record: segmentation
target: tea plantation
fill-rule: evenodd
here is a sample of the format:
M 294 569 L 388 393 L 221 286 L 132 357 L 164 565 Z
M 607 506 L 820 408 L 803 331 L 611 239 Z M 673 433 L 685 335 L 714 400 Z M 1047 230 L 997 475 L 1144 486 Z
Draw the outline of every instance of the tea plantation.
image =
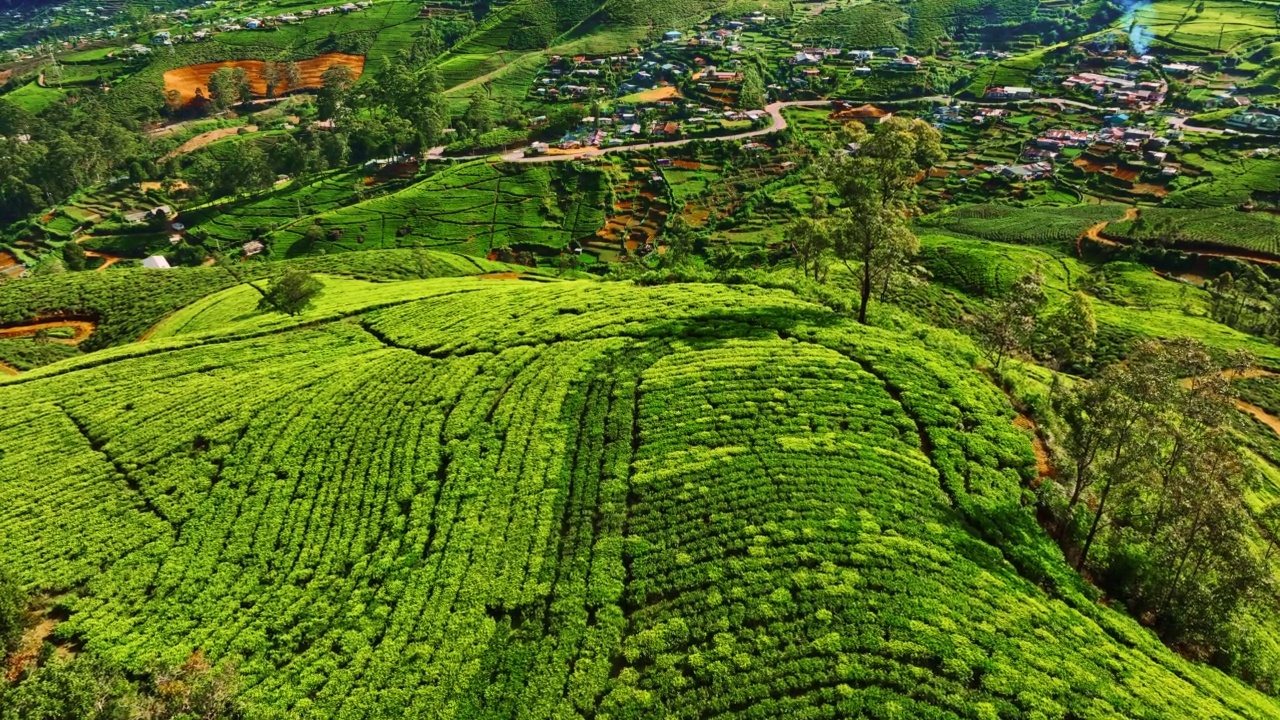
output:
M 1022 488 L 1036 472 L 1032 448 L 1004 395 L 963 356 L 915 336 L 860 326 L 784 291 L 745 286 L 446 278 L 372 284 L 332 280 L 318 306 L 288 321 L 254 312 L 243 287 L 225 290 L 173 315 L 145 342 L 33 371 L 0 385 L 0 561 L 38 588 L 63 592 L 69 616 L 55 631 L 136 671 L 201 650 L 213 659 L 236 658 L 248 717 L 627 718 L 799 717 L 814 718 L 1269 718 L 1280 712 L 1274 701 L 1209 668 L 1182 660 L 1134 621 L 1098 603 L 1037 525 Z

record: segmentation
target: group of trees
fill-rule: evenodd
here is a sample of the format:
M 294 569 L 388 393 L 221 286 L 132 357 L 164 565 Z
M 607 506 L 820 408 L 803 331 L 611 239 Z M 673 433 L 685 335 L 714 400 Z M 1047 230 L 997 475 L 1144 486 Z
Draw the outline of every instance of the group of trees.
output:
M 1210 282 L 1207 287 L 1211 294 L 1211 313 L 1214 320 L 1240 330 L 1271 339 L 1280 338 L 1280 313 L 1276 312 L 1280 305 L 1280 282 L 1270 278 L 1255 265 L 1242 263 L 1236 273 L 1226 272 Z
M 1004 295 L 977 311 L 972 320 L 972 330 L 987 359 L 998 373 L 1004 360 L 1018 353 L 1030 355 L 1058 369 L 1080 369 L 1092 362 L 1092 353 L 1096 344 L 1097 324 L 1090 300 L 1082 291 L 1073 292 L 1062 302 L 1048 310 L 1048 297 L 1044 291 L 1042 275 L 1032 271 L 1016 279 Z
M 55 104 L 40 114 L 39 120 L 11 101 L 0 97 L 0 226 L 23 220 L 80 189 L 103 181 L 145 154 L 147 147 L 133 120 L 126 123 L 115 116 L 98 95 L 86 95 L 74 106 Z
M 1059 426 L 1057 434 L 1063 456 L 1061 485 L 1046 484 L 1045 488 L 1061 488 L 1063 492 L 1044 492 L 1044 500 L 1057 519 L 1060 538 L 1078 569 L 1089 572 L 1110 593 L 1124 601 L 1135 615 L 1155 628 L 1167 642 L 1207 655 L 1228 651 L 1229 626 L 1245 604 L 1271 595 L 1261 591 L 1270 578 L 1246 531 L 1253 523 L 1246 506 L 1245 489 L 1252 466 L 1243 456 L 1230 422 L 1234 414 L 1230 377 L 1201 344 L 1190 340 L 1141 342 L 1125 361 L 1105 367 L 1094 380 L 1056 381 L 1050 401 Z M 1248 355 L 1236 354 L 1229 358 L 1229 369 L 1239 373 L 1251 364 Z
M 220 112 L 236 104 L 247 102 L 251 99 L 251 83 L 245 70 L 238 67 L 223 67 L 213 72 L 207 81 L 209 94 L 208 98 L 213 109 Z
M 882 297 L 890 288 L 894 275 L 905 267 L 918 249 L 918 241 L 908 224 L 917 207 L 916 183 L 919 176 L 945 157 L 939 132 L 922 120 L 893 117 L 870 130 L 855 121 L 845 126 L 834 143 L 835 147 L 822 161 L 822 174 L 834 187 L 838 206 L 827 215 L 825 206 L 817 205 L 813 217 L 800 218 L 788 228 L 788 237 L 805 274 L 822 283 L 827 276 L 826 268 L 831 258 L 841 261 L 856 280 L 858 289 L 857 320 L 865 324 L 871 296 L 879 288 Z

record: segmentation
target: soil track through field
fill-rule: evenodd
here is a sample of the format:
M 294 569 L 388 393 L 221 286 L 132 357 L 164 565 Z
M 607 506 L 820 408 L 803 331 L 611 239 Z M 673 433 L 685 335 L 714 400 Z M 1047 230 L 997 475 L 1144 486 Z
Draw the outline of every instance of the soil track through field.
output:
M 257 132 L 259 126 L 250 124 L 251 125 L 221 128 L 196 135 L 162 157 L 160 161 L 165 161 L 171 158 L 187 154 L 219 140 L 238 135 L 241 129 L 250 133 Z
M 1112 223 L 1118 221 L 1106 220 L 1098 223 L 1087 229 L 1077 240 L 1077 256 L 1083 257 L 1083 241 L 1086 239 L 1100 244 L 1112 246 L 1120 246 L 1121 243 L 1105 238 L 1101 234 L 1104 229 Z M 1133 221 L 1137 219 L 1139 210 L 1135 207 L 1128 207 L 1120 221 Z
M 1176 243 L 1169 247 L 1191 254 L 1212 257 L 1230 258 L 1271 265 L 1280 265 L 1280 260 L 1264 253 L 1250 252 L 1245 250 L 1225 251 L 1218 249 L 1206 249 L 1201 245 L 1193 243 Z M 1124 217 L 1119 220 L 1102 221 L 1092 226 L 1077 239 L 1077 257 L 1083 257 L 1083 244 L 1085 240 L 1112 247 L 1123 247 L 1125 243 L 1106 237 L 1102 234 L 1111 223 L 1124 221 L 1133 222 L 1139 217 L 1139 209 L 1132 206 L 1126 209 Z
M 1232 398 L 1237 409 L 1250 415 L 1271 429 L 1280 438 L 1280 419 L 1258 406 L 1239 398 Z M 1276 373 L 1263 368 L 1251 368 L 1241 373 L 1229 370 L 1223 373 L 1230 380 L 1258 378 L 1263 377 L 1274 377 Z
M 1055 473 L 1047 445 L 1040 435 L 1037 422 L 1024 413 L 1019 413 L 1013 422 L 1015 426 L 1029 431 L 1032 435 L 1032 445 L 1036 460 L 1038 480 L 1033 486 L 1038 486 L 1044 479 L 1053 477 Z
M 261 60 L 242 60 L 205 63 L 170 70 L 164 73 L 165 91 L 176 90 L 182 103 L 193 101 L 199 88 L 207 97 L 209 77 L 217 70 L 224 67 L 236 67 L 244 69 L 249 77 L 252 93 L 259 97 L 266 97 L 266 81 L 263 74 L 266 62 Z M 338 65 L 344 65 L 352 70 L 357 80 L 364 71 L 365 56 L 343 53 L 328 53 L 297 62 L 302 77 L 298 85 L 281 88 L 282 92 L 303 89 L 317 89 L 321 87 L 321 77 L 328 68 Z
M 20 374 L 19 370 L 0 361 L 0 375 L 7 375 L 16 376 Z
M 98 272 L 104 271 L 111 266 L 125 259 L 124 257 L 92 250 L 84 250 L 85 258 L 101 258 L 105 261 L 97 269 Z M 75 243 L 81 244 L 92 237 L 88 235 L 84 235 L 74 240 Z
M 52 342 L 74 346 L 79 344 L 90 336 L 96 329 L 96 324 L 93 320 L 72 318 L 60 319 L 36 319 L 36 321 L 30 323 L 0 327 L 0 339 L 11 339 L 27 337 L 34 337 L 38 332 L 43 331 L 67 328 L 71 329 L 75 332 L 71 338 L 48 338 Z

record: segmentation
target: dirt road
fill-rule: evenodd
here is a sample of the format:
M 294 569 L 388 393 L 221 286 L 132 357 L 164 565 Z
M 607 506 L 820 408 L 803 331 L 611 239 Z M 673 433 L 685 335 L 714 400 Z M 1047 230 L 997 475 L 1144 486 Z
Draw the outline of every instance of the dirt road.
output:
M 30 323 L 0 328 L 0 339 L 9 339 L 29 337 L 33 337 L 41 331 L 68 328 L 74 330 L 71 338 L 50 338 L 50 341 L 67 345 L 77 345 L 90 336 L 96 328 L 94 321 L 79 319 L 39 319 Z
M 1083 241 L 1086 239 L 1100 244 L 1118 247 L 1122 244 L 1102 237 L 1101 232 L 1109 225 L 1113 222 L 1118 222 L 1111 220 L 1107 220 L 1098 223 L 1087 229 L 1077 240 L 1077 256 L 1083 256 Z M 1139 210 L 1135 207 L 1128 207 L 1121 221 L 1127 221 L 1131 222 L 1137 219 Z
M 250 124 L 243 126 L 220 128 L 196 135 L 162 157 L 162 162 L 181 155 L 187 154 L 221 139 L 238 135 L 241 129 L 249 133 L 258 132 L 259 126 Z
M 556 162 L 601 156 L 612 153 L 678 147 L 692 142 L 694 138 L 653 142 L 604 148 L 586 148 L 551 155 L 527 156 L 523 155 L 528 148 L 519 148 L 500 157 L 507 162 L 527 163 Z M 765 112 L 771 117 L 771 124 L 766 127 L 731 135 L 696 138 L 708 142 L 719 142 L 740 140 L 759 137 L 786 130 L 787 122 L 781 111 L 788 107 L 819 107 L 831 105 L 831 100 L 809 100 L 805 101 L 776 102 L 765 106 Z M 464 159 L 474 159 L 487 156 L 472 156 Z

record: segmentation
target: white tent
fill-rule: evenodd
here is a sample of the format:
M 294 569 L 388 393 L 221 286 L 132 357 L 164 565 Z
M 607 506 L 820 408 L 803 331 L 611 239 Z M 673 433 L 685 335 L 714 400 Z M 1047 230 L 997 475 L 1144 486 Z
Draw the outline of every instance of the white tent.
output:
M 145 259 L 142 264 L 144 268 L 155 269 L 169 269 L 170 266 L 165 257 L 161 255 L 153 255 Z

